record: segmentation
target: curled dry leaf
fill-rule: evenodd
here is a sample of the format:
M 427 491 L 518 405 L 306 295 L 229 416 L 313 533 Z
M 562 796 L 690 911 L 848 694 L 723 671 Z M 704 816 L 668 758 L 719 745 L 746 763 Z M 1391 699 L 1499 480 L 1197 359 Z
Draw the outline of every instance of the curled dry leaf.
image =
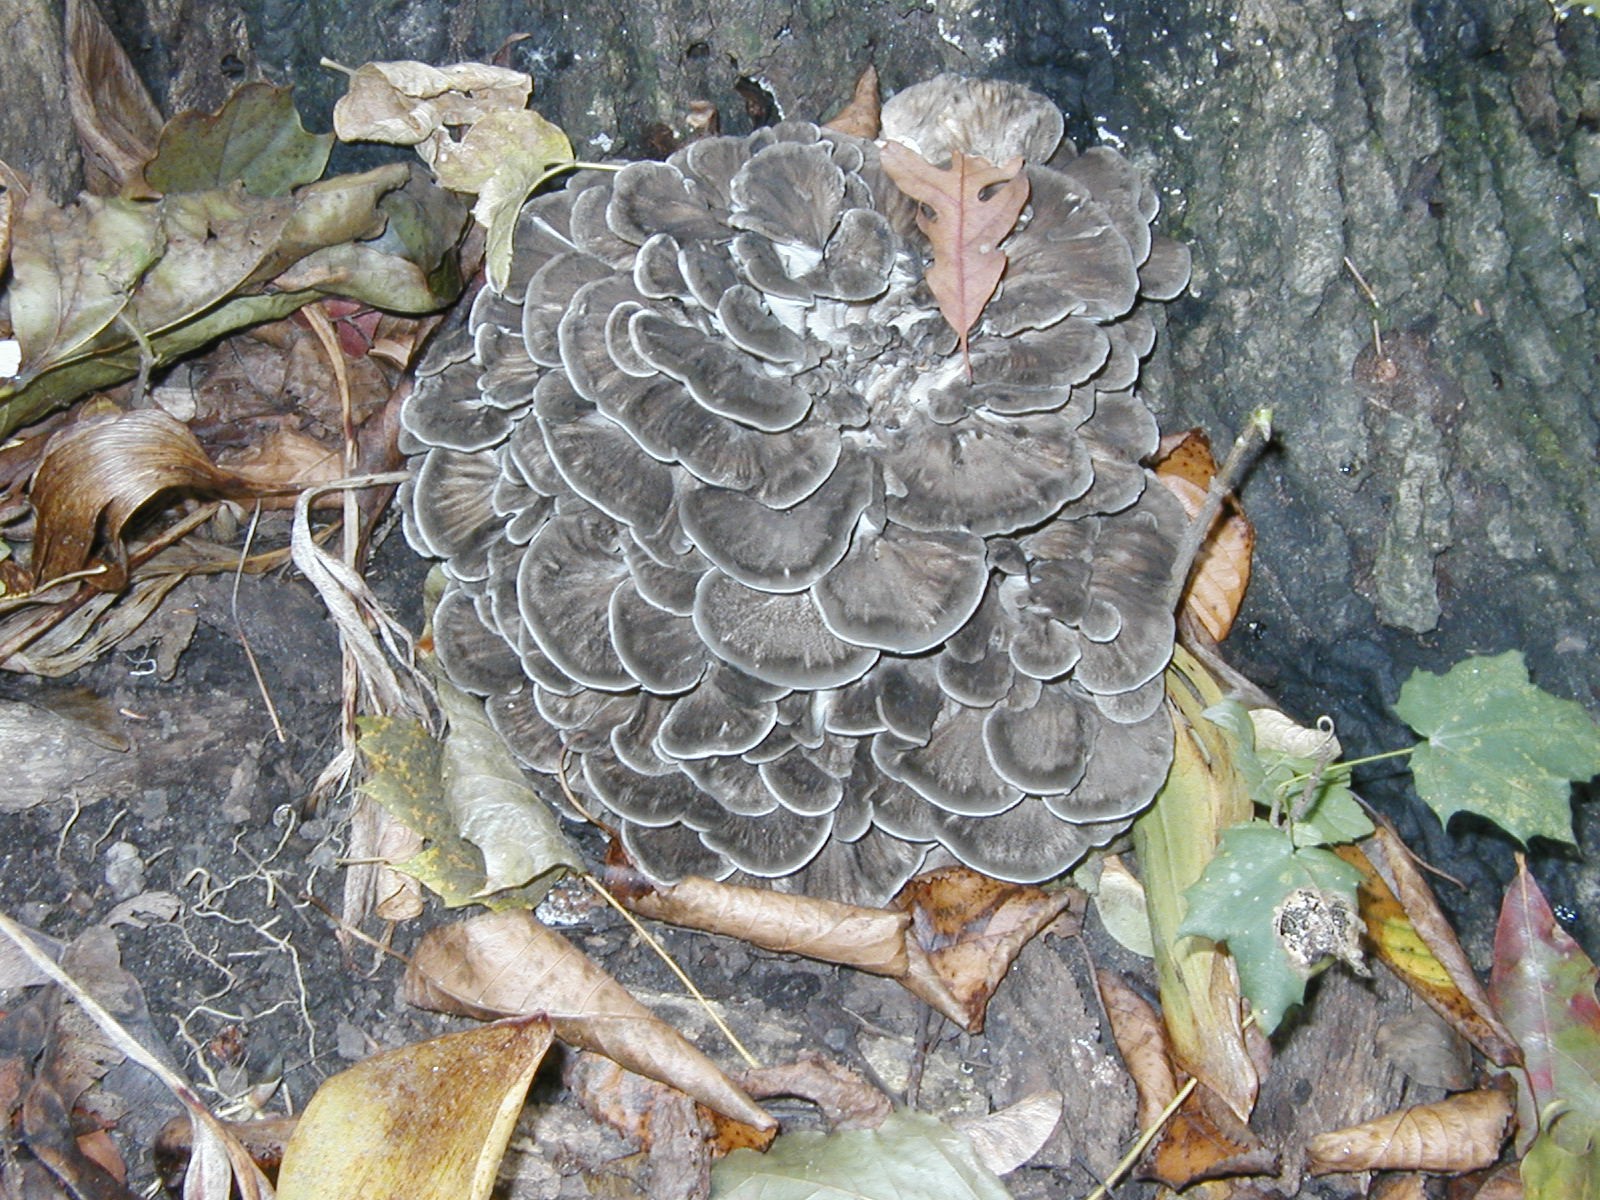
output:
M 601 1055 L 580 1052 L 565 1063 L 562 1080 L 586 1111 L 638 1145 L 645 1158 L 642 1172 L 649 1180 L 652 1196 L 695 1198 L 708 1195 L 711 1148 L 703 1109 L 677 1089 L 629 1071 Z M 776 1132 L 768 1130 L 760 1144 L 769 1144 Z
M 336 103 L 333 114 L 334 131 L 341 140 L 382 142 L 414 146 L 450 127 L 471 125 L 492 111 L 524 108 L 532 91 L 532 79 L 526 74 L 486 64 L 470 62 L 438 67 L 415 61 L 370 62 L 351 73 L 346 95 Z
M 1360 847 L 1337 847 L 1336 852 L 1363 874 L 1358 890 L 1359 908 L 1370 941 L 1380 959 L 1402 979 L 1410 989 L 1496 1065 L 1506 1067 L 1522 1062 L 1521 1050 L 1497 1012 L 1412 855 L 1390 826 L 1380 822 L 1374 835 Z
M 881 103 L 879 93 L 879 77 L 875 66 L 869 64 L 857 78 L 850 101 L 822 127 L 867 140 L 876 140 L 881 128 Z
M 574 946 L 521 910 L 489 914 L 429 932 L 417 948 L 405 976 L 404 990 L 407 1001 L 423 1008 L 480 1017 L 541 1012 L 550 1014 L 558 1036 L 566 1043 L 601 1053 L 633 1071 L 679 1088 L 705 1105 L 764 1130 L 776 1123 L 708 1058 L 637 1002 L 624 988 Z
M 404 1196 L 411 1200 L 487 1200 L 531 1079 L 551 1040 L 551 1024 L 543 1017 L 523 1017 L 425 1041 L 375 1055 L 326 1080 L 311 1099 L 285 1149 L 277 1186 L 278 1200 L 359 1200 L 376 1196 Z
M 270 1178 L 276 1178 L 287 1143 L 299 1119 L 298 1114 L 247 1121 L 220 1121 L 221 1125 L 248 1153 L 255 1164 Z M 194 1135 L 192 1121 L 186 1116 L 179 1115 L 168 1122 L 157 1135 L 151 1153 L 156 1170 L 170 1193 L 177 1193 L 182 1185 L 194 1151 Z
M 947 168 L 940 169 L 900 143 L 886 142 L 881 151 L 883 168 L 898 188 L 921 206 L 915 221 L 933 247 L 933 264 L 924 277 L 947 323 L 958 333 L 964 359 L 968 353 L 968 336 L 997 287 L 1008 260 L 999 246 L 1016 222 L 1031 193 L 1020 156 L 998 167 L 979 157 L 956 152 Z
M 980 1163 L 998 1175 L 1005 1175 L 1029 1162 L 1042 1149 L 1061 1122 L 1065 1099 L 1059 1091 L 1045 1090 L 1033 1094 L 984 1117 L 954 1119 L 950 1124 L 968 1138 Z
M 911 880 L 896 897 L 894 903 L 912 916 L 907 947 L 921 951 L 936 980 L 944 986 L 928 995 L 921 972 L 914 970 L 904 982 L 907 987 L 944 1013 L 945 993 L 956 1001 L 959 1015 L 951 1018 L 970 1032 L 981 1032 L 988 1001 L 1022 946 L 1066 909 L 1078 895 L 1069 889 L 1051 894 L 1037 887 L 1001 882 L 962 866 L 952 866 L 924 873 Z
M 1135 1086 L 1138 1104 L 1137 1118 L 1140 1129 L 1150 1128 L 1178 1092 L 1178 1079 L 1171 1062 L 1167 1036 L 1159 1014 L 1153 1005 L 1112 972 L 1100 968 L 1096 972 L 1096 983 L 1107 1014 L 1112 1036 Z
M 161 114 L 119 43 L 92 0 L 67 0 L 64 22 L 64 62 L 68 102 L 84 159 L 87 190 L 97 194 L 116 194 L 138 183 L 140 169 L 153 151 L 162 126 Z
M 861 907 L 813 897 L 721 883 L 692 876 L 671 887 L 629 886 L 614 871 L 607 879 L 624 904 L 639 915 L 685 927 L 733 937 L 775 952 L 796 954 L 869 972 L 899 978 L 908 971 L 905 935 L 911 920 L 907 913 Z
M 1498 1158 L 1513 1112 L 1510 1100 L 1500 1090 L 1486 1089 L 1456 1095 L 1438 1103 L 1415 1106 L 1352 1127 L 1315 1136 L 1307 1145 L 1308 1171 L 1313 1174 L 1378 1170 L 1397 1170 L 1459 1173 L 1491 1166 Z
M 158 496 L 180 490 L 215 495 L 242 496 L 254 493 L 236 474 L 216 468 L 187 427 L 158 409 L 121 413 L 107 420 L 77 424 L 51 437 L 33 479 L 30 493 L 37 521 L 32 566 L 37 587 L 89 567 L 98 541 L 104 539 L 106 571 L 92 583 L 101 590 L 116 591 L 127 582 L 121 539 L 129 519 Z
M 1235 499 L 1231 495 L 1202 542 L 1182 603 L 1216 643 L 1228 637 L 1250 579 L 1255 531 Z M 1163 438 L 1154 466 L 1156 475 L 1179 499 L 1192 521 L 1201 510 L 1217 468 L 1207 436 L 1197 428 Z
M 817 1053 L 805 1053 L 794 1063 L 747 1070 L 740 1079 L 750 1095 L 763 1099 L 782 1096 L 803 1098 L 817 1105 L 834 1129 L 878 1128 L 893 1110 L 891 1099 L 877 1087 L 855 1072 Z

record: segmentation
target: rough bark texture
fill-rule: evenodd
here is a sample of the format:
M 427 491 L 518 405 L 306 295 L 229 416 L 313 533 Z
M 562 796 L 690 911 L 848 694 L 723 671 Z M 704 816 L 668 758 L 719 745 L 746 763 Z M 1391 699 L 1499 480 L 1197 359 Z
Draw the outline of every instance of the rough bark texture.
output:
M 621 21 L 593 6 L 500 0 L 354 0 L 348 4 L 124 0 L 109 15 L 168 108 L 214 103 L 237 76 L 295 81 L 310 126 L 324 128 L 341 81 L 316 62 L 412 57 L 439 63 L 495 54 L 535 75 L 535 102 L 588 156 L 660 153 L 686 132 L 691 101 L 713 102 L 728 133 L 784 115 L 818 118 L 841 104 L 859 67 L 875 61 L 890 91 L 943 69 L 1021 79 L 1063 104 L 1079 143 L 1106 138 L 1148 168 L 1163 193 L 1165 228 L 1194 247 L 1193 294 L 1175 306 L 1144 386 L 1172 429 L 1199 423 L 1224 443 L 1258 406 L 1272 406 L 1280 436 L 1249 482 L 1245 501 L 1260 530 L 1257 576 L 1232 654 L 1304 717 L 1334 711 L 1348 750 L 1359 753 L 1401 743 L 1386 707 L 1413 665 L 1440 671 L 1465 654 L 1522 647 L 1541 685 L 1594 706 L 1600 694 L 1596 473 L 1596 194 L 1600 189 L 1600 25 L 1580 14 L 1558 21 L 1546 0 L 1238 0 L 1137 0 L 1106 7 L 1034 0 L 938 0 L 912 7 L 873 0 L 634 0 Z M 1573 878 L 1575 907 L 1600 911 L 1600 897 Z M 1504 846 L 1483 855 L 1505 873 Z

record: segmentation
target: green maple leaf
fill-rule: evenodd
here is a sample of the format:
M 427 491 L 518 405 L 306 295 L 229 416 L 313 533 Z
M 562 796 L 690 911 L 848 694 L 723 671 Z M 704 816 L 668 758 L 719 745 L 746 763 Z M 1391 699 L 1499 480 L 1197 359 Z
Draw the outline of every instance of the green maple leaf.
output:
M 1219 851 L 1199 880 L 1184 893 L 1189 911 L 1178 929 L 1179 936 L 1201 936 L 1226 945 L 1238 968 L 1240 982 L 1264 1033 L 1275 1030 L 1288 1008 L 1303 1001 L 1306 982 L 1315 969 L 1292 959 L 1278 933 L 1278 910 L 1294 892 L 1307 890 L 1341 896 L 1347 911 L 1354 913 L 1359 873 L 1330 852 L 1316 847 L 1297 848 L 1286 831 L 1261 820 L 1224 830 Z
M 1581 705 L 1552 696 L 1531 684 L 1521 652 L 1513 651 L 1498 656 L 1467 658 L 1442 676 L 1416 671 L 1402 688 L 1395 712 L 1426 740 L 1412 755 L 1411 765 L 1419 795 L 1445 824 L 1458 811 L 1468 811 L 1490 819 L 1525 844 L 1535 835 L 1571 843 L 1571 781 L 1585 781 L 1600 773 L 1600 730 Z

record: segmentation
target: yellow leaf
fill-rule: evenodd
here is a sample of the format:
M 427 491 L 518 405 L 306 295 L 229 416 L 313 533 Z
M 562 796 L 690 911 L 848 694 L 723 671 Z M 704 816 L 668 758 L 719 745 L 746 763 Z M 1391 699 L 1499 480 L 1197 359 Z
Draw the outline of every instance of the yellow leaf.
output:
M 530 1081 L 552 1038 L 551 1025 L 544 1017 L 521 1017 L 378 1054 L 325 1081 L 311 1100 L 286 1149 L 276 1188 L 280 1200 L 365 1200 L 370 1197 L 404 1196 L 411 1200 L 484 1200 L 488 1195 Z

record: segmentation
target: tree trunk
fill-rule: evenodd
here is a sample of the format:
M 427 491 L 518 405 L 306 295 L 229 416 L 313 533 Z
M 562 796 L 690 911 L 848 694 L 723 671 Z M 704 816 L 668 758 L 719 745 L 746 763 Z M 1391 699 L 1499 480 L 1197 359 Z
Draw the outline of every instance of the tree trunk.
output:
M 1202 424 L 1224 446 L 1258 407 L 1272 408 L 1278 440 L 1251 475 L 1244 499 L 1259 532 L 1255 582 L 1229 652 L 1304 719 L 1331 711 L 1352 754 L 1394 747 L 1404 734 L 1386 710 L 1413 666 L 1441 671 L 1466 654 L 1522 648 L 1540 685 L 1593 706 L 1600 695 L 1596 384 L 1597 205 L 1600 201 L 1600 24 L 1581 14 L 1558 19 L 1547 0 L 1237 0 L 1128 0 L 1111 11 L 1057 0 L 838 4 L 830 0 L 635 0 L 622 21 L 585 6 L 493 0 L 204 4 L 191 0 L 123 0 L 109 16 L 168 108 L 216 104 L 237 76 L 295 82 L 310 128 L 325 128 L 342 80 L 317 63 L 411 57 L 437 63 L 495 55 L 535 76 L 535 106 L 566 129 L 582 156 L 661 154 L 688 133 L 692 102 L 715 104 L 725 133 L 784 117 L 823 118 L 844 102 L 857 71 L 873 61 L 890 91 L 945 69 L 1033 84 L 1063 106 L 1077 141 L 1109 140 L 1149 171 L 1164 201 L 1163 227 L 1194 249 L 1192 293 L 1173 307 L 1142 386 L 1170 429 Z M 1593 879 L 1569 881 L 1574 907 L 1600 913 Z M 1489 856 L 1501 876 L 1509 859 L 1502 845 Z

